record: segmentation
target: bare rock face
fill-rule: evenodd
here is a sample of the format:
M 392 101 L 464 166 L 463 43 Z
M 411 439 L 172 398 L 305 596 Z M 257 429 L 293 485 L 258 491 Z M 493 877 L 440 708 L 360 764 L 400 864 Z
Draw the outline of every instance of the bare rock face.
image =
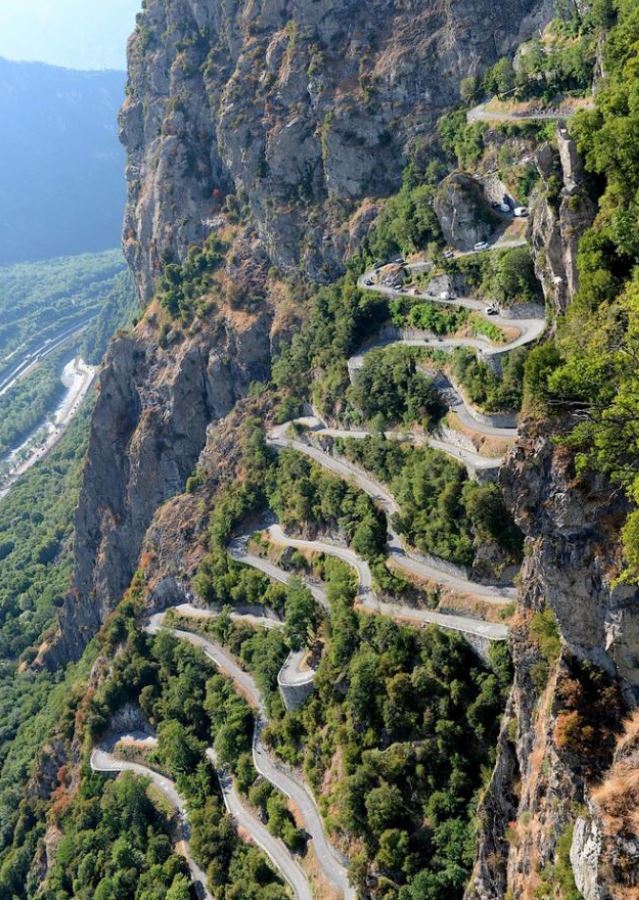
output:
M 511 640 L 515 677 L 492 781 L 479 813 L 482 824 L 474 873 L 467 894 L 468 900 L 544 896 L 543 886 L 561 851 L 566 865 L 569 853 L 578 887 L 589 900 L 600 900 L 616 895 L 609 890 L 611 866 L 601 862 L 613 857 L 628 858 L 619 841 L 612 846 L 604 840 L 600 815 L 593 801 L 592 785 L 602 778 L 615 758 L 615 742 L 625 710 L 636 705 L 639 694 L 639 675 L 636 665 L 636 647 L 639 640 L 639 591 L 615 582 L 621 563 L 618 534 L 627 512 L 625 501 L 602 479 L 578 481 L 570 453 L 554 445 L 545 435 L 525 432 L 499 475 L 505 498 L 528 542 L 522 573 L 519 609 L 513 625 Z M 533 626 L 543 610 L 551 610 L 557 622 L 561 653 L 548 665 Z M 586 808 L 590 813 L 577 816 L 574 811 Z
M 443 180 L 438 187 L 434 202 L 434 206 L 444 237 L 448 244 L 462 251 L 471 251 L 476 243 L 490 239 L 496 232 L 499 222 L 492 212 L 481 184 L 471 177 L 463 173 L 454 173 Z
M 206 440 L 208 425 L 226 415 L 251 382 L 267 379 L 270 365 L 270 309 L 265 305 L 261 314 L 242 314 L 234 321 L 218 322 L 217 328 L 198 331 L 192 336 L 175 332 L 165 350 L 152 338 L 152 327 L 113 342 L 100 378 L 99 395 L 93 417 L 88 454 L 76 523 L 74 586 L 61 611 L 59 636 L 42 658 L 49 666 L 61 659 L 76 659 L 121 598 L 137 567 L 144 538 L 157 509 L 184 489 L 187 478 L 193 473 Z
M 536 162 L 543 184 L 543 190 L 538 193 L 532 205 L 528 236 L 533 250 L 536 274 L 542 284 L 546 298 L 558 314 L 564 313 L 579 287 L 577 260 L 578 245 L 583 234 L 593 223 L 596 212 L 595 206 L 585 190 L 583 166 L 574 142 L 565 128 L 561 127 L 557 131 L 558 155 L 549 144 L 543 145 L 536 154 Z
M 513 0 L 496 4 L 487 0 L 457 0 L 444 4 L 430 0 L 400 3 L 389 0 L 253 0 L 244 4 L 205 0 L 148 0 L 130 44 L 130 78 L 121 120 L 122 138 L 128 152 L 129 201 L 124 233 L 125 252 L 138 278 L 143 297 L 149 298 L 164 258 L 182 258 L 190 242 L 201 242 L 215 221 L 225 196 L 234 192 L 241 204 L 248 204 L 271 260 L 284 269 L 302 268 L 317 280 L 340 271 L 344 258 L 353 248 L 353 232 L 361 229 L 360 209 L 366 198 L 385 197 L 400 185 L 402 167 L 412 146 L 429 138 L 439 115 L 457 101 L 460 79 L 493 63 L 551 16 L 551 0 Z

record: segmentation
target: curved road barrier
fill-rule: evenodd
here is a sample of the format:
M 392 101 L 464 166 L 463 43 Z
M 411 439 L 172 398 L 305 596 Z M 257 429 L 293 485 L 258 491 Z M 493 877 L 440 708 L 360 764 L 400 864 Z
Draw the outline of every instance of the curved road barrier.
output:
M 283 699 L 288 709 L 298 709 L 313 691 L 313 684 L 316 672 L 313 668 L 305 665 L 308 653 L 305 649 L 297 652 L 291 652 L 278 673 L 278 686 Z M 271 630 L 284 628 L 285 623 L 280 619 L 232 610 L 230 617 L 233 622 L 245 623 L 255 627 L 261 627 Z M 221 611 L 196 607 L 188 602 L 171 608 L 179 615 L 194 619 L 216 619 Z M 279 570 L 281 577 L 275 579 L 287 584 L 291 574 Z M 232 558 L 245 561 L 239 554 Z M 250 536 L 243 538 L 245 547 Z M 269 571 L 275 568 L 269 565 Z

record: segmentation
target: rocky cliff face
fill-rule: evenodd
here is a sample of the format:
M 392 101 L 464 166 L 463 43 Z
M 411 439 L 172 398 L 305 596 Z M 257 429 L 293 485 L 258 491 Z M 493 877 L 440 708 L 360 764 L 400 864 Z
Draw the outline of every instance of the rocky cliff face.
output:
M 436 118 L 457 99 L 459 79 L 492 63 L 550 16 L 551 0 L 517 0 L 496 4 L 487 0 L 376 0 L 363 4 L 357 0 L 251 0 L 248 4 L 218 0 L 148 0 L 130 47 L 130 81 L 120 124 L 128 156 L 129 201 L 124 234 L 125 251 L 147 300 L 165 258 L 182 257 L 189 242 L 200 242 L 215 224 L 222 203 L 229 192 L 250 209 L 272 261 L 286 270 L 299 268 L 316 280 L 335 273 L 370 223 L 368 198 L 384 196 L 398 187 L 404 162 L 415 145 L 429 140 Z
M 576 479 L 570 454 L 531 429 L 512 453 L 500 476 L 505 496 L 527 538 L 527 553 L 523 569 L 520 607 L 512 642 L 515 678 L 511 702 L 501 735 L 498 763 L 481 812 L 482 826 L 476 867 L 468 898 L 487 898 L 553 896 L 558 883 L 557 866 L 572 857 L 575 877 L 586 900 L 623 895 L 611 891 L 610 857 L 616 849 L 600 837 L 607 827 L 594 800 L 596 786 L 614 760 L 615 743 L 625 711 L 639 699 L 639 680 L 635 650 L 639 636 L 639 593 L 633 588 L 615 584 L 621 561 L 617 534 L 627 512 L 624 502 L 605 482 Z M 542 611 L 551 610 L 557 622 L 561 650 L 550 659 L 539 628 Z M 548 893 L 534 894 L 547 885 Z
M 543 182 L 532 203 L 529 236 L 535 260 L 536 273 L 543 287 L 546 298 L 557 314 L 563 314 L 578 288 L 577 252 L 580 239 L 594 221 L 596 209 L 586 190 L 583 167 L 574 142 L 565 128 L 561 126 L 557 132 L 557 152 L 548 144 L 544 144 L 536 153 L 536 163 Z
M 168 499 L 181 493 L 206 443 L 208 426 L 227 414 L 252 382 L 267 379 L 269 370 L 272 308 L 266 303 L 254 314 L 220 310 L 214 322 L 195 323 L 186 331 L 177 326 L 159 343 L 156 316 L 152 313 L 133 335 L 114 340 L 100 377 L 99 394 L 93 418 L 82 492 L 76 518 L 74 586 L 61 612 L 59 633 L 52 648 L 44 648 L 43 658 L 50 664 L 66 658 L 76 659 L 126 590 L 138 565 L 144 537 L 158 508 Z
M 278 326 L 277 298 L 266 287 L 269 263 L 317 281 L 337 271 L 376 217 L 375 200 L 397 188 L 410 149 L 430 138 L 437 115 L 456 99 L 460 78 L 491 63 L 549 15 L 549 0 L 518 0 L 497 6 L 487 0 L 411 0 L 401 3 L 379 0 L 363 5 L 357 0 L 253 0 L 244 4 L 222 0 L 147 0 L 130 45 L 130 77 L 120 121 L 126 150 L 129 193 L 123 244 L 143 299 L 151 299 L 164 263 L 183 260 L 189 246 L 241 219 L 247 224 L 238 246 L 227 253 L 226 289 L 211 301 L 215 312 L 185 330 L 174 329 L 163 342 L 159 323 L 151 317 L 112 346 L 101 378 L 77 523 L 74 587 L 62 611 L 59 635 L 42 649 L 41 662 L 77 657 L 125 591 L 136 568 L 148 528 L 154 545 L 166 546 L 155 515 L 169 499 L 181 493 L 205 445 L 210 424 L 225 416 L 254 380 L 267 379 Z

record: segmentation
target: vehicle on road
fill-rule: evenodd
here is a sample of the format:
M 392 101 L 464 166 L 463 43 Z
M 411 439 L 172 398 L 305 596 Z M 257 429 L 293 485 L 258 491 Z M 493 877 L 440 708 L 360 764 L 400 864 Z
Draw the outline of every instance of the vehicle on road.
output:
M 368 278 L 364 280 L 364 285 L 368 287 L 373 286 L 373 280 L 369 278 Z
M 483 251 L 488 249 L 489 245 L 486 241 L 482 241 L 475 243 L 473 250 L 477 252 Z
M 485 308 L 485 315 L 492 316 L 499 315 L 499 308 L 496 304 L 491 304 Z
M 450 249 L 444 251 L 443 256 L 444 259 L 450 259 L 454 257 L 454 251 Z
M 522 207 L 516 207 L 514 211 L 514 216 L 518 218 L 525 218 L 529 216 L 529 211 L 527 207 L 520 206 Z

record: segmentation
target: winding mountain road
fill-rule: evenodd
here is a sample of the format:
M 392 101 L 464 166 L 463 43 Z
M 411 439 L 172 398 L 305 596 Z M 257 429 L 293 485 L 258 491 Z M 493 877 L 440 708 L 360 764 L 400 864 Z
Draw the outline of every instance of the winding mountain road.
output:
M 462 307 L 480 313 L 492 324 L 500 328 L 516 331 L 518 336 L 507 342 L 496 344 L 484 337 L 468 338 L 440 337 L 427 335 L 417 338 L 380 339 L 372 342 L 348 361 L 349 372 L 354 372 L 363 367 L 365 355 L 372 351 L 393 344 L 443 351 L 451 351 L 461 347 L 477 350 L 481 357 L 499 357 L 536 341 L 542 336 L 546 328 L 545 318 L 510 318 L 500 315 L 485 317 L 485 311 L 487 304 L 472 298 L 462 298 L 446 299 L 431 293 L 423 292 L 412 294 L 383 285 L 366 285 L 366 281 L 371 280 L 373 273 L 367 272 L 357 283 L 362 289 L 382 294 L 389 297 L 408 297 L 415 300 L 421 300 L 440 305 Z
M 336 557 L 357 571 L 359 582 L 359 605 L 373 612 L 378 612 L 396 620 L 409 620 L 425 624 L 434 624 L 443 628 L 495 641 L 505 640 L 508 635 L 508 628 L 504 625 L 487 623 L 468 617 L 439 613 L 428 610 L 422 610 L 400 604 L 383 602 L 378 599 L 373 588 L 373 577 L 368 563 L 350 548 L 326 542 L 291 538 L 283 530 L 278 523 L 267 528 L 273 543 L 300 550 L 304 550 Z
M 179 812 L 179 826 L 182 838 L 181 843 L 184 849 L 184 853 L 194 886 L 199 897 L 203 900 L 214 900 L 212 896 L 207 889 L 207 876 L 195 861 L 190 853 L 186 803 L 177 790 L 174 782 L 151 769 L 140 764 L 121 760 L 105 749 L 97 748 L 92 751 L 90 762 L 91 767 L 94 772 L 110 774 L 128 771 L 150 780 L 168 801 L 172 807 Z
M 474 596 L 499 605 L 506 605 L 516 598 L 516 588 L 509 586 L 487 585 L 472 581 L 459 568 L 433 557 L 428 557 L 409 548 L 393 527 L 392 519 L 401 509 L 388 489 L 360 467 L 341 457 L 336 457 L 295 437 L 287 436 L 289 422 L 270 431 L 266 442 L 277 450 L 292 449 L 307 456 L 332 473 L 353 483 L 383 509 L 387 519 L 388 540 L 387 544 L 390 555 L 398 566 L 416 577 L 445 586 L 465 595 Z
M 307 650 L 290 653 L 278 675 L 278 684 L 284 687 L 292 687 L 312 683 L 316 671 L 305 666 Z M 286 624 L 280 619 L 265 615 L 232 611 L 230 615 L 231 621 L 247 624 L 254 628 L 260 627 L 270 630 L 282 629 Z M 207 620 L 215 619 L 221 614 L 219 610 L 201 608 L 185 602 L 172 609 L 181 616 L 194 619 Z M 291 574 L 278 570 L 282 577 L 277 579 L 287 584 Z M 257 564 L 252 567 L 263 570 L 270 577 L 274 577 Z M 259 557 L 250 557 L 257 562 Z M 274 567 L 269 566 L 271 573 Z M 239 555 L 232 558 L 240 559 Z
M 258 817 L 244 802 L 231 775 L 219 766 L 214 748 L 209 748 L 206 752 L 207 757 L 216 769 L 224 801 L 227 811 L 237 826 L 245 831 L 259 848 L 264 852 L 291 887 L 297 900 L 313 900 L 313 894 L 305 872 L 282 841 L 274 837 Z
M 400 431 L 393 430 L 384 432 L 385 439 L 410 444 L 417 447 L 426 446 L 444 453 L 450 456 L 465 466 L 472 476 L 482 472 L 488 472 L 498 469 L 502 463 L 502 458 L 485 457 L 478 453 L 458 446 L 443 439 L 424 434 L 418 434 L 411 431 Z M 328 427 L 318 415 L 297 420 L 316 437 L 325 437 L 333 439 L 343 439 L 364 440 L 373 436 L 371 432 L 365 430 L 336 428 Z M 449 403 L 450 408 L 457 412 L 457 407 Z M 459 402 L 463 408 L 463 400 L 459 397 Z
M 294 803 L 301 816 L 305 829 L 312 839 L 314 850 L 320 866 L 327 880 L 348 900 L 356 900 L 356 892 L 349 886 L 346 861 L 328 841 L 314 797 L 304 782 L 295 772 L 273 758 L 260 736 L 268 720 L 265 705 L 260 691 L 251 675 L 243 670 L 231 654 L 212 641 L 198 634 L 178 629 L 169 628 L 170 632 L 176 637 L 200 648 L 219 670 L 233 681 L 236 687 L 256 711 L 255 726 L 253 741 L 253 759 L 256 770 Z M 164 626 L 164 613 L 153 615 L 145 629 L 151 635 L 157 634 Z
M 549 110 L 536 112 L 530 111 L 523 113 L 500 111 L 491 111 L 487 108 L 488 104 L 484 103 L 478 105 L 467 112 L 467 121 L 469 125 L 478 122 L 499 122 L 522 123 L 538 121 L 555 121 L 562 122 L 571 118 L 577 110 L 562 112 L 558 110 Z M 579 109 L 593 109 L 593 104 L 579 106 Z

